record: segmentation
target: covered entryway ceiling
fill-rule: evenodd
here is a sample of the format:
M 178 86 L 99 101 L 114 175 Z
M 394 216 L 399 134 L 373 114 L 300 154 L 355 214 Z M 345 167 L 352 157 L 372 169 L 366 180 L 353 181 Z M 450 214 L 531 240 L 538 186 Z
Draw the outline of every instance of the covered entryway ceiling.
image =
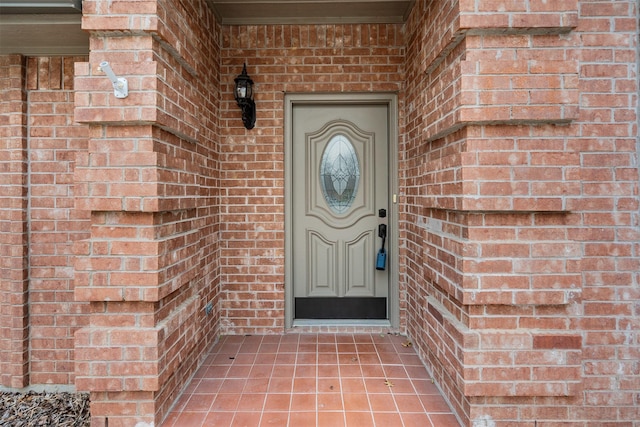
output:
M 0 55 L 11 54 L 20 54 L 29 56 L 46 55 L 86 55 L 89 51 L 89 35 L 81 29 L 81 6 L 82 0 L 0 0 Z
M 273 24 L 373 23 L 401 23 L 405 21 L 415 1 L 413 0 L 221 0 L 206 0 L 222 25 Z M 89 54 L 88 34 L 81 30 L 81 0 L 0 0 L 0 54 L 47 55 L 68 55 Z
M 415 0 L 318 0 L 314 1 L 304 0 L 207 0 L 217 17 L 223 25 L 250 24 L 302 24 L 325 23 L 401 23 L 405 21 Z

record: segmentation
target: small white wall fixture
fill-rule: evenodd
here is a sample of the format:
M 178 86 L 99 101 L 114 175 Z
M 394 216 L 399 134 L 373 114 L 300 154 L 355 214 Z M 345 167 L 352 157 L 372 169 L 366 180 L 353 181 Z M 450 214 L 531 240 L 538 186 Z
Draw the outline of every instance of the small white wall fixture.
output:
M 128 82 L 126 78 L 117 77 L 117 76 L 113 71 L 108 61 L 102 61 L 100 64 L 99 69 L 104 72 L 112 83 L 114 91 L 114 96 L 117 98 L 126 98 L 128 95 Z

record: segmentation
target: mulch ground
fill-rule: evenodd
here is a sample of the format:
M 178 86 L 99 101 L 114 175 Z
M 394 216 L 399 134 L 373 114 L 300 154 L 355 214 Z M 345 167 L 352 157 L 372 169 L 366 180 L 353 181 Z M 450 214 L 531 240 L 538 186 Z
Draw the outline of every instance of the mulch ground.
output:
M 63 392 L 59 393 L 18 393 L 0 392 L 0 427 L 33 427 L 37 426 L 58 427 L 85 427 L 90 425 L 89 394 Z

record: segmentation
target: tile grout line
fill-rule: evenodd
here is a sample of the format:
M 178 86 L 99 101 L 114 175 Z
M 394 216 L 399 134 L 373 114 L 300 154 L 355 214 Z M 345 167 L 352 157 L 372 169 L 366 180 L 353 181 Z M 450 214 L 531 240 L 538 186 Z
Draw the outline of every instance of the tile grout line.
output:
M 387 373 L 384 367 L 384 363 L 380 354 L 380 347 L 376 345 L 375 346 L 375 341 L 374 343 L 374 347 L 376 350 L 376 354 L 380 363 L 380 366 L 382 371 L 384 375 L 384 379 L 385 381 L 389 381 L 391 380 L 387 377 Z M 390 390 L 389 391 L 389 392 L 392 398 L 394 406 L 395 406 L 395 413 L 397 413 L 399 418 L 400 418 L 403 427 L 405 423 L 397 403 L 394 393 Z M 395 347 L 394 345 L 394 349 L 395 351 Z
M 293 426 L 293 404 L 296 391 L 296 379 L 300 373 L 306 380 L 299 384 L 305 388 L 302 392 L 306 394 L 306 387 L 311 383 L 307 378 L 313 378 L 314 389 L 309 391 L 313 396 L 313 401 L 304 399 L 304 412 L 315 410 L 315 422 L 317 426 L 324 419 L 321 415 L 320 400 L 321 393 L 320 384 L 321 363 L 320 358 L 321 354 L 334 354 L 336 362 L 335 374 L 330 370 L 325 370 L 326 375 L 335 375 L 340 385 L 339 394 L 342 406 L 339 412 L 332 407 L 323 412 L 340 414 L 343 422 L 347 426 L 349 412 L 360 412 L 357 407 L 354 411 L 347 411 L 347 394 L 343 386 L 343 381 L 358 379 L 353 385 L 362 384 L 362 391 L 365 395 L 371 421 L 376 424 L 375 413 L 394 414 L 398 417 L 404 427 L 411 427 L 415 425 L 412 417 L 403 417 L 398 401 L 399 396 L 413 396 L 421 403 L 409 412 L 412 416 L 419 411 L 430 426 L 435 422 L 433 416 L 437 414 L 439 423 L 442 415 L 451 415 L 451 411 L 431 412 L 427 410 L 425 396 L 432 395 L 442 398 L 440 393 L 429 393 L 430 389 L 425 387 L 429 376 L 419 376 L 418 380 L 426 382 L 417 383 L 411 375 L 419 373 L 414 368 L 408 369 L 407 362 L 411 368 L 416 364 L 409 358 L 401 356 L 413 353 L 400 347 L 400 343 L 392 338 L 385 338 L 378 340 L 371 334 L 359 338 L 352 334 L 331 335 L 331 342 L 315 334 L 293 339 L 282 336 L 276 340 L 264 337 L 250 339 L 243 337 L 239 343 L 235 340 L 225 340 L 216 351 L 211 352 L 200 376 L 196 377 L 183 398 L 183 403 L 176 414 L 182 413 L 191 399 L 201 393 L 196 393 L 200 386 L 212 387 L 203 380 L 216 377 L 217 372 L 208 370 L 214 366 L 226 366 L 221 383 L 207 411 L 194 410 L 207 419 L 213 412 L 213 405 L 226 379 L 243 381 L 234 411 L 220 411 L 229 415 L 232 423 L 245 417 L 252 417 L 247 413 L 254 413 L 253 406 L 245 411 L 247 396 L 252 393 L 253 381 L 255 375 L 260 375 L 263 366 L 269 365 L 265 386 L 255 384 L 263 399 L 261 406 L 255 405 L 258 425 L 266 422 L 266 405 L 269 395 L 276 394 L 279 390 L 270 391 L 277 371 L 276 366 L 281 354 L 294 354 L 293 362 L 289 357 L 283 358 L 282 366 L 290 366 L 294 370 L 286 377 L 290 381 L 288 387 L 289 409 L 285 424 Z M 386 395 L 379 391 L 373 379 L 377 379 L 377 370 L 369 370 L 366 375 L 363 366 L 363 358 L 365 354 L 376 354 L 375 365 L 370 357 L 366 357 L 367 365 L 375 366 L 384 377 L 380 380 L 400 378 L 405 379 L 410 387 L 399 392 L 387 390 L 393 406 L 388 408 L 378 406 L 379 411 L 373 409 L 372 399 L 375 394 Z M 353 349 L 358 364 L 351 364 L 348 358 L 340 358 L 340 351 L 350 353 Z M 306 354 L 313 354 L 314 365 L 312 369 L 306 369 L 312 362 L 311 356 Z M 233 357 L 232 361 L 223 360 L 226 356 Z M 329 357 L 323 363 L 332 364 Z M 172 423 L 175 427 L 178 422 L 176 417 Z M 440 406 L 433 406 L 435 411 L 439 411 Z M 422 384 L 421 391 L 418 390 L 418 384 Z M 386 353 L 384 362 L 381 353 Z M 265 354 L 259 349 L 264 346 Z M 384 369 L 388 365 L 394 369 Z M 259 356 L 269 353 L 265 358 Z M 351 370 L 351 365 L 358 367 Z M 240 406 L 240 399 L 245 403 Z

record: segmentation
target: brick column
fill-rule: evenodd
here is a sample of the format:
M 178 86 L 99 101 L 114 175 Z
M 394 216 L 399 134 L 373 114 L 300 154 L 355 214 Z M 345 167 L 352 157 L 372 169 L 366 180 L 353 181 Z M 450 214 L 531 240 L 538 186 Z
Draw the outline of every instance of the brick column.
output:
M 213 108 L 215 86 L 208 86 L 216 73 L 215 50 L 211 40 L 218 40 L 199 20 L 215 22 L 205 2 L 133 1 L 114 2 L 98 0 L 83 2 L 83 28 L 91 33 L 90 61 L 76 66 L 75 120 L 90 125 L 89 151 L 78 158 L 75 176 L 77 188 L 77 207 L 91 212 L 91 238 L 75 244 L 76 300 L 91 302 L 91 325 L 76 333 L 76 384 L 78 389 L 91 391 L 93 425 L 132 426 L 139 422 L 160 424 L 214 337 L 217 318 L 217 301 L 211 291 L 215 286 L 211 239 L 203 230 L 215 222 L 210 210 L 215 149 L 210 139 L 215 130 Z M 99 68 L 99 63 L 107 60 L 117 75 L 128 79 L 129 95 L 125 98 L 115 98 L 111 83 Z M 208 303 L 214 310 L 204 310 Z
M 0 184 L 0 196 L 3 202 L 0 214 L 0 385 L 13 388 L 21 388 L 29 385 L 28 364 L 28 337 L 29 333 L 28 286 L 28 222 L 27 144 L 25 70 L 25 59 L 20 55 L 0 56 L 0 173 L 2 177 Z
M 572 123 L 579 118 L 579 60 L 575 49 L 578 38 L 571 36 L 578 23 L 578 0 L 551 2 L 419 2 L 407 26 L 414 29 L 407 55 L 420 59 L 406 70 L 412 85 L 423 98 L 407 100 L 419 104 L 416 115 L 423 128 L 406 131 L 419 136 L 405 150 L 416 155 L 405 164 L 417 187 L 408 189 L 407 221 L 409 238 L 418 242 L 417 252 L 408 254 L 412 275 L 408 289 L 408 329 L 433 369 L 434 376 L 464 422 L 497 416 L 483 403 L 490 399 L 520 398 L 523 405 L 535 399 L 574 399 L 581 390 L 582 333 L 571 328 L 581 309 L 581 246 L 569 229 L 579 226 L 579 219 L 568 210 L 572 200 L 581 196 L 581 163 L 578 149 L 567 141 L 578 136 Z

